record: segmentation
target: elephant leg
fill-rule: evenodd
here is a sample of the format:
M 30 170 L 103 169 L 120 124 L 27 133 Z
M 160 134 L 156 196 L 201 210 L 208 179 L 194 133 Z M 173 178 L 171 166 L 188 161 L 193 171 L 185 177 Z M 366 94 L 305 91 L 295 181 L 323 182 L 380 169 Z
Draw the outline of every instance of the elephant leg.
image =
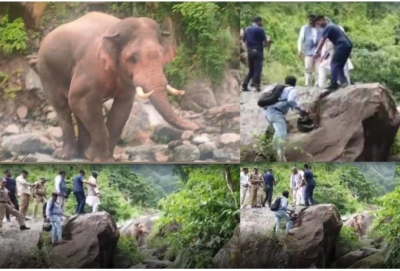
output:
M 123 129 L 129 117 L 133 105 L 134 97 L 131 93 L 127 96 L 115 98 L 113 102 L 112 107 L 107 116 L 107 121 L 106 125 L 110 136 L 109 141 L 109 149 L 111 154 L 114 154 L 114 149 L 120 138 Z
M 68 92 L 68 88 L 60 84 L 61 80 L 59 82 L 54 76 L 50 74 L 46 74 L 46 70 L 42 70 L 41 79 L 44 90 L 50 102 L 54 109 L 57 114 L 57 118 L 61 127 L 62 131 L 63 145 L 61 154 L 58 156 L 62 159 L 70 159 L 76 156 L 77 150 L 77 146 L 76 137 L 72 121 L 71 113 L 71 109 L 68 103 L 68 98 L 66 98 Z
M 82 158 L 86 157 L 85 156 L 85 150 L 87 150 L 89 148 L 90 142 L 91 141 L 90 134 L 82 122 L 79 118 L 76 118 L 78 129 L 78 146 L 77 151 L 78 149 L 78 155 Z
M 69 103 L 76 118 L 80 120 L 90 135 L 90 144 L 84 151 L 86 158 L 93 162 L 108 162 L 113 161 L 111 154 L 109 151 L 109 134 L 105 124 L 102 109 L 102 97 L 98 95 L 98 92 L 92 87 L 85 87 L 85 78 L 81 78 L 82 80 L 73 78 L 69 95 Z

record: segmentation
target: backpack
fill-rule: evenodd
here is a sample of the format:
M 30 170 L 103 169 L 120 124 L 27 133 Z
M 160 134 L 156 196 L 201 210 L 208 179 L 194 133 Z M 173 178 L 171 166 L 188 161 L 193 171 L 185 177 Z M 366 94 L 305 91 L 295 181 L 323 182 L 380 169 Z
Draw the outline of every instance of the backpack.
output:
M 280 98 L 283 91 L 287 86 L 285 85 L 276 85 L 271 91 L 267 91 L 262 93 L 258 101 L 258 106 L 263 108 L 267 106 L 270 106 L 279 102 L 279 98 Z
M 43 215 L 46 216 L 47 200 L 43 205 Z M 52 212 L 53 209 L 55 204 L 53 200 L 52 201 L 51 200 L 52 204 L 50 208 L 50 212 Z
M 281 197 L 277 197 L 279 198 L 276 198 L 274 202 L 272 204 L 270 208 L 271 211 L 275 211 L 274 212 L 279 210 L 280 205 L 281 201 Z

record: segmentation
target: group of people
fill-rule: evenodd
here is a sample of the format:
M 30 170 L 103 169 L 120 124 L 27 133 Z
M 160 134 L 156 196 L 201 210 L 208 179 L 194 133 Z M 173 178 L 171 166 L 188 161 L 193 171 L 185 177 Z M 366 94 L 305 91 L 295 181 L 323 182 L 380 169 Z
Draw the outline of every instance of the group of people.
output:
M 52 244 L 56 246 L 65 242 L 62 238 L 62 217 L 66 217 L 65 212 L 65 203 L 70 191 L 67 187 L 66 172 L 61 170 L 55 178 L 54 187 L 54 191 L 49 199 L 47 199 L 46 185 L 47 179 L 43 177 L 38 181 L 34 183 L 30 183 L 27 179 L 29 174 L 26 170 L 22 170 L 20 175 L 14 180 L 11 171 L 6 170 L 5 175 L 0 182 L 0 236 L 4 235 L 1 230 L 5 216 L 7 222 L 11 222 L 11 216 L 15 216 L 21 230 L 28 230 L 29 228 L 25 226 L 25 221 L 29 220 L 27 213 L 31 198 L 33 198 L 34 207 L 33 210 L 33 219 L 37 218 L 38 210 L 42 208 L 44 221 L 51 224 L 52 238 Z M 82 169 L 73 181 L 73 193 L 76 199 L 76 214 L 84 214 L 84 209 L 86 204 L 92 207 L 92 212 L 97 212 L 100 204 L 100 191 L 97 183 L 98 173 L 93 171 L 91 175 L 86 181 L 85 177 L 85 173 Z M 84 185 L 88 186 L 86 195 Z
M 321 88 L 327 89 L 322 92 L 320 98 L 324 97 L 340 87 L 346 87 L 350 82 L 349 70 L 353 68 L 349 57 L 353 47 L 352 43 L 346 34 L 343 28 L 332 23 L 324 16 L 308 15 L 308 24 L 303 26 L 300 31 L 297 48 L 299 57 L 304 58 L 305 68 L 305 79 L 307 87 L 311 87 L 314 83 Z M 316 128 L 318 124 L 314 123 L 308 116 L 309 112 L 298 104 L 297 77 L 289 75 L 285 79 L 283 84 L 275 86 L 273 90 L 269 91 L 264 91 L 257 104 L 264 109 L 264 115 L 266 119 L 274 129 L 274 146 L 277 151 L 277 160 L 281 162 L 286 162 L 285 151 L 285 141 L 288 134 L 286 120 L 286 116 L 290 109 L 296 110 L 302 118 L 313 123 L 308 124 L 304 124 L 309 131 Z M 253 20 L 253 24 L 242 33 L 244 43 L 246 43 L 249 71 L 242 85 L 242 91 L 249 91 L 248 86 L 251 80 L 253 86 L 260 92 L 261 86 L 260 81 L 262 70 L 264 47 L 271 45 L 272 41 L 266 34 L 262 26 L 262 21 L 261 17 L 257 17 Z M 331 85 L 325 88 L 326 78 L 329 71 L 331 74 Z
M 302 26 L 299 35 L 297 47 L 297 53 L 300 59 L 304 59 L 305 75 L 305 85 L 308 87 L 317 86 L 322 89 L 326 89 L 332 91 L 350 84 L 350 79 L 349 70 L 353 69 L 350 57 L 353 45 L 346 33 L 344 28 L 333 23 L 329 19 L 324 16 L 317 16 L 312 14 L 308 16 L 308 24 Z M 247 49 L 247 55 L 248 73 L 242 84 L 242 91 L 249 91 L 248 87 L 250 80 L 257 91 L 261 91 L 261 79 L 264 55 L 264 48 L 269 47 L 272 43 L 271 38 L 266 35 L 265 31 L 262 27 L 262 17 L 255 17 L 251 26 L 247 27 L 241 34 L 242 39 Z M 330 72 L 331 78 L 330 86 L 326 86 L 327 77 Z
M 243 168 L 240 175 L 241 189 L 241 208 L 245 208 L 250 200 L 251 208 L 256 208 L 265 207 L 267 202 L 269 208 L 276 202 L 272 203 L 274 187 L 278 181 L 275 177 L 272 169 L 268 169 L 265 174 L 261 174 L 256 166 L 250 174 L 248 168 Z M 316 204 L 313 196 L 316 183 L 314 178 L 315 178 L 310 165 L 305 164 L 302 171 L 295 167 L 292 168 L 292 172 L 289 178 L 289 187 L 292 192 L 292 198 L 293 206 L 311 206 Z M 289 204 L 289 199 L 290 195 L 289 191 L 283 191 L 282 195 L 279 199 L 277 210 L 274 211 L 276 220 L 276 231 L 278 231 L 282 220 L 286 220 L 286 233 L 288 233 L 292 224 L 290 216 L 288 213 L 292 210 Z M 263 200 L 261 193 L 263 189 L 265 193 L 265 197 Z M 250 198 L 248 195 L 250 191 Z

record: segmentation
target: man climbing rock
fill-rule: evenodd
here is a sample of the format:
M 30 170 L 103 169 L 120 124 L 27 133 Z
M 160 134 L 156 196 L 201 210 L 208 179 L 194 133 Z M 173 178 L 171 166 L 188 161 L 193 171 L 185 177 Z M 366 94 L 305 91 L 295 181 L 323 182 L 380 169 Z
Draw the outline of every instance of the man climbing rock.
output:
M 302 59 L 304 54 L 305 72 L 305 81 L 306 87 L 312 87 L 318 80 L 318 68 L 319 58 L 314 58 L 315 52 L 322 37 L 322 29 L 317 27 L 316 22 L 316 16 L 312 14 L 308 16 L 308 24 L 304 25 L 301 29 L 299 34 L 298 45 L 298 57 Z M 314 78 L 313 73 L 317 75 Z
M 297 103 L 297 99 L 298 99 L 296 86 L 297 80 L 295 76 L 286 76 L 284 85 L 277 85 L 272 92 L 263 92 L 258 101 L 258 105 L 264 108 L 264 114 L 266 119 L 273 127 L 275 132 L 274 135 L 274 144 L 277 150 L 277 157 L 279 162 L 286 162 L 284 151 L 284 145 L 287 133 L 286 115 L 290 109 L 295 109 L 302 115 L 307 115 L 308 111 L 300 107 Z
M 34 219 L 37 218 L 37 214 L 40 207 L 42 207 L 46 199 L 46 189 L 45 184 L 47 181 L 43 176 L 40 180 L 33 185 L 32 196 L 34 199 L 34 204 L 33 217 Z
M 322 38 L 318 46 L 314 55 L 314 59 L 319 58 L 322 49 L 327 39 L 334 45 L 334 52 L 331 61 L 331 85 L 327 89 L 328 91 L 322 95 L 322 97 L 326 96 L 331 92 L 341 87 L 346 87 L 349 83 L 345 75 L 344 68 L 351 53 L 353 45 L 349 38 L 341 28 L 336 25 L 332 23 L 328 23 L 325 16 L 318 16 L 316 19 L 316 24 L 323 29 Z M 341 81 L 339 86 L 338 81 Z
M 271 210 L 274 211 L 276 223 L 275 230 L 276 233 L 278 233 L 280 228 L 281 221 L 282 219 L 286 221 L 286 228 L 285 233 L 288 234 L 290 229 L 292 225 L 292 222 L 287 212 L 292 210 L 288 207 L 288 203 L 289 193 L 287 190 L 282 193 L 282 197 L 277 198 L 274 203 L 271 207 Z
M 243 168 L 241 173 L 240 174 L 241 192 L 241 207 L 243 208 L 245 205 L 246 196 L 248 192 L 250 185 L 249 183 L 248 168 Z
M 46 206 L 46 221 L 52 224 L 52 231 L 51 235 L 52 241 L 52 245 L 54 246 L 66 243 L 62 238 L 62 229 L 61 218 L 63 215 L 63 213 L 61 209 L 61 206 L 57 203 L 58 193 L 52 193 L 52 194 L 51 198 L 47 201 Z
M 314 202 L 313 194 L 316 184 L 314 178 L 313 172 L 311 171 L 311 167 L 307 164 L 305 164 L 304 167 L 304 178 L 306 183 L 305 192 L 305 204 L 306 206 L 315 205 L 315 200 Z
M 17 185 L 15 180 L 13 178 L 12 180 L 12 175 L 10 171 L 9 170 L 5 170 L 5 176 L 6 184 L 5 186 L 8 191 L 8 195 L 11 202 L 15 209 L 15 210 L 19 211 L 19 206 L 17 196 L 18 198 L 17 191 Z M 8 211 L 6 211 L 6 220 L 9 222 L 11 222 L 10 215 Z
M 26 170 L 22 170 L 20 175 L 16 178 L 18 197 L 19 197 L 21 201 L 20 212 L 26 221 L 27 220 L 27 216 L 26 218 L 28 207 L 29 209 L 29 204 L 31 195 L 31 191 L 30 189 L 32 186 L 32 184 L 28 183 L 26 179 L 28 175 L 28 173 Z
M 265 175 L 263 176 L 265 193 L 266 195 L 263 203 L 262 206 L 265 207 L 265 203 L 268 202 L 268 206 L 270 207 L 272 202 L 273 191 L 273 187 L 276 182 L 272 169 L 268 169 Z
M 5 188 L 7 180 L 5 178 L 1 178 L 0 181 L 0 236 L 5 236 L 2 232 L 2 225 L 4 217 L 7 211 L 10 215 L 11 215 L 15 216 L 18 223 L 20 227 L 20 230 L 29 230 L 29 229 L 25 224 L 23 216 L 13 207 L 8 195 L 9 191 Z
M 66 174 L 65 171 L 61 171 L 60 170 L 59 175 L 56 176 L 55 181 L 55 192 L 58 194 L 57 201 L 60 206 L 61 210 L 64 212 L 65 201 L 67 196 L 67 188 L 65 178 Z
M 255 167 L 253 172 L 251 172 L 249 177 L 249 181 L 251 185 L 251 207 L 254 208 L 255 208 L 260 206 L 257 206 L 257 198 L 260 186 L 260 185 L 262 182 L 263 181 L 262 176 L 258 171 L 258 168 Z
M 247 48 L 248 64 L 249 71 L 242 85 L 242 91 L 248 91 L 248 86 L 251 80 L 253 85 L 257 91 L 261 91 L 261 79 L 263 62 L 264 48 L 269 45 L 269 41 L 263 28 L 262 27 L 262 17 L 255 17 L 251 26 L 250 26 L 244 31 L 243 40 L 245 43 Z

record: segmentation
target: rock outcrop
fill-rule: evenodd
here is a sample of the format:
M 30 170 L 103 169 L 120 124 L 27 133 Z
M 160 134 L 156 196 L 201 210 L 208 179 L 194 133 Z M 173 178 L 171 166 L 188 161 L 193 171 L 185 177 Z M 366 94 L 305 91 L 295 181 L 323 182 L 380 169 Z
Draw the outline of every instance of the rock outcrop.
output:
M 234 231 L 232 238 L 226 243 L 214 257 L 212 263 L 213 261 L 213 268 L 219 269 L 230 268 L 237 268 L 240 266 L 241 256 L 239 242 L 240 230 L 240 226 L 237 226 Z
M 311 116 L 319 122 L 319 128 L 307 133 L 302 133 L 297 130 L 296 123 L 299 116 L 293 112 L 287 115 L 289 131 L 286 154 L 287 161 L 299 161 L 306 162 L 310 161 L 327 162 L 376 161 L 388 161 L 391 147 L 400 124 L 400 117 L 394 100 L 389 90 L 378 84 L 360 84 L 341 89 L 320 100 L 318 99 L 320 90 L 299 88 L 300 104 L 312 112 Z M 259 135 L 265 132 L 268 124 L 263 115 L 263 110 L 257 107 L 257 101 L 260 93 L 251 92 L 242 94 L 241 121 L 241 136 L 242 150 L 249 152 L 254 152 L 254 146 L 256 142 L 254 135 Z M 247 154 L 248 159 L 252 159 L 252 155 Z M 244 152 L 241 159 L 247 157 Z
M 361 248 L 361 249 L 348 253 L 335 262 L 334 262 L 332 267 L 341 269 L 346 268 L 348 268 L 359 261 L 372 255 L 380 252 L 381 250 L 373 248 Z
M 275 236 L 273 229 L 275 225 L 275 218 L 274 213 L 267 208 L 253 209 L 242 209 L 241 213 L 240 236 L 241 268 L 326 268 L 329 262 L 333 260 L 335 243 L 340 231 L 342 224 L 337 208 L 333 205 L 329 204 L 324 205 L 318 205 L 307 208 L 301 208 L 297 209 L 298 217 L 291 230 L 291 235 L 288 236 L 279 234 Z
M 68 240 L 68 243 L 52 247 L 44 242 L 50 238 L 44 238 L 48 233 L 42 233 L 42 221 L 36 220 L 27 222 L 27 226 L 31 228 L 29 231 L 19 231 L 15 221 L 4 225 L 4 233 L 5 237 L 0 238 L 0 268 L 104 268 L 113 268 L 113 257 L 119 237 L 119 232 L 114 221 L 110 215 L 104 212 L 96 213 L 70 217 L 63 222 L 63 239 Z

